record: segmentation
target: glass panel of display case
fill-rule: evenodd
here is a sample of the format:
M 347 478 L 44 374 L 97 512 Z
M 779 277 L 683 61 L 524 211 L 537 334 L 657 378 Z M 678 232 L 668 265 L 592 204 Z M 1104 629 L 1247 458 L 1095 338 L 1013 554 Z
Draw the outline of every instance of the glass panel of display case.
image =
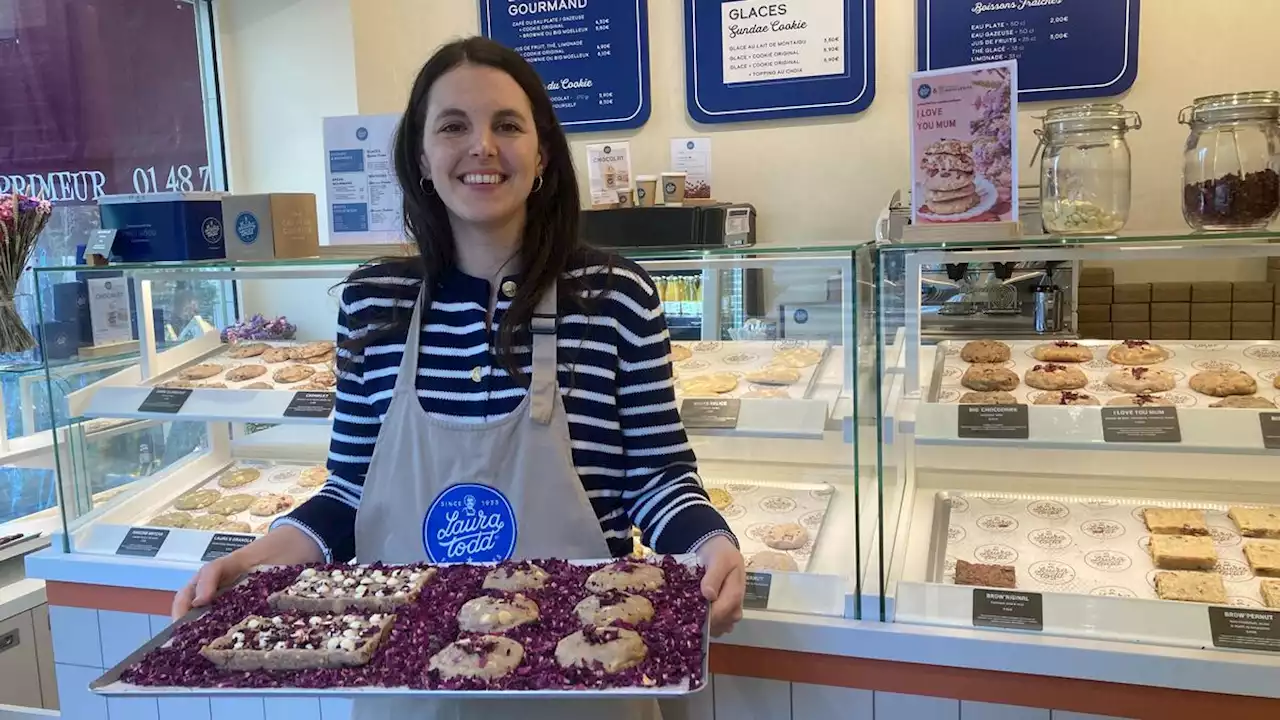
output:
M 880 484 L 882 558 L 874 579 L 889 621 L 980 627 L 1194 647 L 1265 648 L 1236 642 L 1248 630 L 1232 625 L 1232 608 L 1280 608 L 1280 582 L 1269 560 L 1280 548 L 1280 453 L 1280 300 L 1274 281 L 1280 277 L 1280 235 L 1251 233 L 1231 235 L 1123 236 L 882 245 L 879 270 L 880 363 L 885 366 Z

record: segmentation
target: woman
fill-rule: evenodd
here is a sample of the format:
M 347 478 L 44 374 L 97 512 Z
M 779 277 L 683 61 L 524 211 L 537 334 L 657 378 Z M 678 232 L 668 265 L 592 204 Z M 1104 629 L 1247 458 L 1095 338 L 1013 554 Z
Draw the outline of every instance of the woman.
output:
M 257 565 L 333 561 L 487 561 L 518 557 L 600 558 L 630 552 L 632 524 L 658 553 L 696 552 L 704 564 L 713 633 L 726 632 L 739 617 L 746 573 L 733 535 L 700 486 L 694 457 L 676 410 L 665 322 L 653 284 L 640 267 L 578 246 L 579 197 L 569 147 L 538 74 L 514 52 L 481 37 L 442 47 L 421 69 L 395 139 L 396 171 L 404 193 L 404 222 L 421 256 L 372 264 L 349 277 L 339 318 L 339 380 L 328 466 L 332 476 L 319 493 L 249 546 L 205 566 L 174 601 L 175 616 L 209 602 L 215 590 Z M 522 717 L 639 717 L 653 708 L 629 703 L 522 703 L 520 708 L 494 701 L 425 704 L 420 700 L 398 706 L 360 702 L 358 716 L 410 712 L 412 717 L 497 717 L 518 712 Z M 472 525 L 456 520 L 478 512 L 487 521 Z

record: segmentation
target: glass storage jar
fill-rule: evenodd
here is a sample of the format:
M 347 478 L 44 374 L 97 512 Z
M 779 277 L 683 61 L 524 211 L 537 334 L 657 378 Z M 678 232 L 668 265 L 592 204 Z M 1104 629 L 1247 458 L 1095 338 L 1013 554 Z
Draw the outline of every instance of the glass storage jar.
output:
M 1118 231 L 1127 223 L 1131 199 L 1131 156 L 1125 133 L 1141 128 L 1141 116 L 1117 104 L 1084 104 L 1050 109 L 1043 118 L 1043 127 L 1037 131 L 1043 151 L 1040 157 L 1041 213 L 1046 232 L 1059 235 L 1110 234 Z
M 1183 213 L 1187 223 L 1194 229 L 1207 231 L 1263 229 L 1275 218 L 1280 204 L 1280 91 L 1256 91 L 1200 97 L 1179 113 L 1179 122 L 1190 126 L 1191 130 L 1184 152 Z

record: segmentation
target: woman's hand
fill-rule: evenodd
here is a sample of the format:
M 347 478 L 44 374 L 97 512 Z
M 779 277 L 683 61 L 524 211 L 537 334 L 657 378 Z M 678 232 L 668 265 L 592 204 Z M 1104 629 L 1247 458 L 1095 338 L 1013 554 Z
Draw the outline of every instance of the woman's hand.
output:
M 716 535 L 706 541 L 697 549 L 696 553 L 705 569 L 702 584 L 702 591 L 705 598 L 711 602 L 710 613 L 710 628 L 712 636 L 719 636 L 730 631 L 742 615 L 742 604 L 745 591 L 745 563 L 739 550 L 729 538 L 723 535 Z
M 230 585 L 254 567 L 241 553 L 241 549 L 230 554 L 206 563 L 197 573 L 194 578 L 175 595 L 171 610 L 171 619 L 176 621 L 188 613 L 191 609 L 209 604 L 218 591 Z
M 209 604 L 218 591 L 232 584 L 242 576 L 260 565 L 287 565 L 319 563 L 325 559 L 324 552 L 311 537 L 294 527 L 285 525 L 273 529 L 265 535 L 228 555 L 205 564 L 188 584 L 175 595 L 171 609 L 171 616 L 175 621 L 185 615 L 194 607 L 201 607 Z

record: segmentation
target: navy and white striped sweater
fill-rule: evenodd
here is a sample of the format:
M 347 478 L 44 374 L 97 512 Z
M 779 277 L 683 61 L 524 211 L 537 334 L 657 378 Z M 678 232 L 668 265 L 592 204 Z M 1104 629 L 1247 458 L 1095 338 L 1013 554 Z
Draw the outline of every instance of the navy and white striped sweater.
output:
M 709 502 L 697 473 L 696 460 L 677 412 L 669 355 L 670 344 L 661 304 L 650 277 L 635 263 L 584 250 L 572 262 L 560 284 L 590 298 L 590 316 L 560 301 L 557 345 L 558 383 L 568 419 L 572 459 L 614 556 L 631 552 L 631 524 L 641 528 L 644 542 L 660 553 L 685 553 L 716 533 L 733 537 L 725 521 Z M 480 422 L 511 414 L 527 392 L 499 363 L 490 344 L 510 303 L 504 291 L 499 293 L 490 333 L 485 328 L 486 306 L 492 293 L 489 282 L 454 271 L 439 281 L 421 331 L 417 394 L 427 413 L 454 420 Z M 328 465 L 331 480 L 314 496 L 278 522 L 298 527 L 319 543 L 329 561 L 346 561 L 354 556 L 354 518 L 377 436 L 390 401 L 406 336 L 382 338 L 355 356 L 342 349 Z M 338 343 L 366 333 L 375 316 L 394 305 L 407 315 L 418 295 L 420 280 L 382 269 L 370 284 L 351 285 L 344 289 L 339 317 Z M 517 332 L 515 360 L 527 378 L 531 370 L 530 334 Z M 508 276 L 498 287 L 509 288 L 520 279 Z

